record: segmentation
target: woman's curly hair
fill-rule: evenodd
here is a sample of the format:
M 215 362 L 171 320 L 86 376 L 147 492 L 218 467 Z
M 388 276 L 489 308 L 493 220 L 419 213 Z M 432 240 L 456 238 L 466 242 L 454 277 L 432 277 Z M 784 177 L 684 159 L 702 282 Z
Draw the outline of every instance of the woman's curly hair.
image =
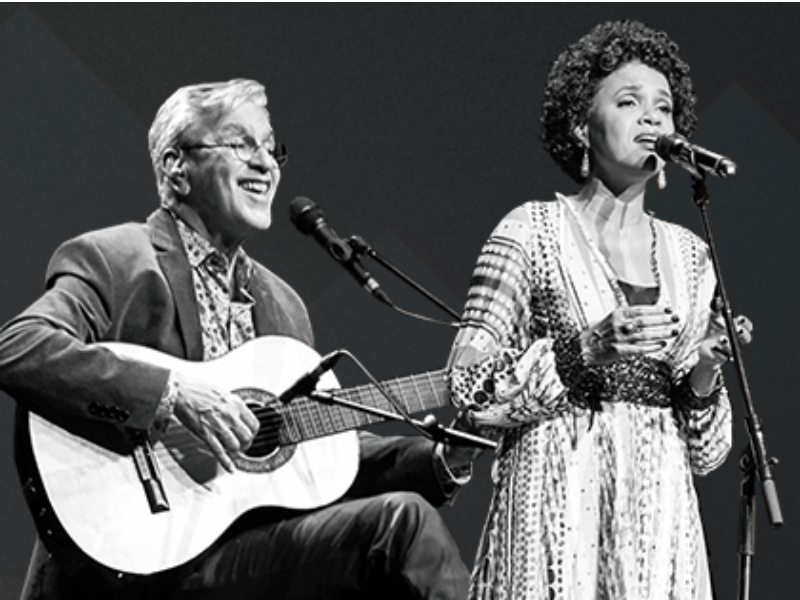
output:
M 541 119 L 544 148 L 570 177 L 580 184 L 585 179 L 579 172 L 584 149 L 574 132 L 586 122 L 593 99 L 600 83 L 605 77 L 629 62 L 638 61 L 662 73 L 668 81 L 673 98 L 673 117 L 676 131 L 689 138 L 696 127 L 695 105 L 696 99 L 689 73 L 689 67 L 678 55 L 678 45 L 669 38 L 666 33 L 653 30 L 638 21 L 625 21 L 601 23 L 577 42 L 565 48 L 552 65 L 545 88 Z

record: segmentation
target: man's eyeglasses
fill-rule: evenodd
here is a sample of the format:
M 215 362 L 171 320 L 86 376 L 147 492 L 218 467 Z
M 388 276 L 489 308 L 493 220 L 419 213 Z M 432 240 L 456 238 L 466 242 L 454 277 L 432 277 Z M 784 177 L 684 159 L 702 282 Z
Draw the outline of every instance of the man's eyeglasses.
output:
M 243 139 L 238 141 L 214 144 L 202 144 L 184 145 L 183 148 L 188 150 L 202 148 L 211 148 L 226 147 L 232 149 L 236 157 L 241 161 L 248 164 L 253 158 L 258 150 L 263 147 L 269 155 L 271 155 L 281 169 L 288 161 L 288 151 L 284 143 L 276 143 L 272 149 L 265 145 L 272 140 L 266 140 L 260 144 L 251 139 Z

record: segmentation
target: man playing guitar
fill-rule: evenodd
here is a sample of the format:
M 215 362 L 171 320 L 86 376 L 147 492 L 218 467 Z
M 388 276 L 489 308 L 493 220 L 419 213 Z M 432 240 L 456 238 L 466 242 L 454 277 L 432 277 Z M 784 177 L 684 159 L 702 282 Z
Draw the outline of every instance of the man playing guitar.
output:
M 0 387 L 18 401 L 16 456 L 24 491 L 39 533 L 23 597 L 79 597 L 170 598 L 465 598 L 468 575 L 453 541 L 433 506 L 448 503 L 468 477 L 474 450 L 437 444 L 420 437 L 390 438 L 351 432 L 354 437 L 323 436 L 296 445 L 279 436 L 303 419 L 295 413 L 278 416 L 284 424 L 272 429 L 264 424 L 276 416 L 264 387 L 277 394 L 303 372 L 282 365 L 295 355 L 314 362 L 312 331 L 305 307 L 293 289 L 243 252 L 242 242 L 271 225 L 271 206 L 287 156 L 275 139 L 262 85 L 249 80 L 182 87 L 161 107 L 149 132 L 149 144 L 162 204 L 144 223 L 126 224 L 88 233 L 62 244 L 49 263 L 45 294 L 0 330 Z M 260 443 L 259 436 L 271 435 L 271 446 L 248 455 Z M 262 339 L 277 340 L 264 358 Z

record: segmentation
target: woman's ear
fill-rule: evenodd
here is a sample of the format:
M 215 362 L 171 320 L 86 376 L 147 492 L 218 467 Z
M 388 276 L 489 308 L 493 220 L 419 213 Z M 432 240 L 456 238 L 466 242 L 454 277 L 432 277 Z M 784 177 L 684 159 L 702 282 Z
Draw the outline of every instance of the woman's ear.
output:
M 573 133 L 575 137 L 584 148 L 589 148 L 588 125 L 584 124 L 574 128 Z
M 573 134 L 581 151 L 580 171 L 579 169 L 581 180 L 585 180 L 591 175 L 590 143 L 588 133 L 588 126 L 586 124 L 575 127 Z
M 183 153 L 180 149 L 174 147 L 170 147 L 161 155 L 162 166 L 165 177 L 169 184 L 177 195 L 183 197 L 187 196 L 191 188 L 188 180 L 186 168 L 185 157 Z

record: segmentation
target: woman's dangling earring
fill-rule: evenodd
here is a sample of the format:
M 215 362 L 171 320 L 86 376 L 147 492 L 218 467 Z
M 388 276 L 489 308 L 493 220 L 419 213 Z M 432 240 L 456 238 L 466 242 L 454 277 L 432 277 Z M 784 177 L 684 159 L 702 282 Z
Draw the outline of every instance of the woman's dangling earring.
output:
M 658 188 L 662 190 L 666 188 L 667 184 L 665 169 L 662 168 L 659 172 L 657 178 L 657 182 Z
M 590 174 L 590 167 L 589 154 L 588 147 L 585 147 L 580 169 L 580 174 L 583 179 L 587 179 Z

